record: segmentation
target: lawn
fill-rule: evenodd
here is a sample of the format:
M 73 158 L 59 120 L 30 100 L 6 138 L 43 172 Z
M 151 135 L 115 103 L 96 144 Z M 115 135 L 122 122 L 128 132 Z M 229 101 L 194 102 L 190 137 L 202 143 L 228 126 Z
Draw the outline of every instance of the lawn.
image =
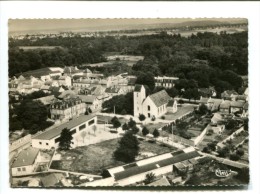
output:
M 107 116 L 97 115 L 98 124 L 104 124 L 105 123 L 112 124 L 111 121 L 111 119 L 114 117 L 110 116 Z M 123 123 L 128 122 L 128 120 L 123 117 L 118 117 L 119 120 L 121 124 L 125 124 Z
M 58 151 L 58 154 L 61 154 L 61 160 L 57 161 L 52 161 L 51 168 L 76 172 L 80 172 L 85 173 L 99 175 L 101 174 L 102 169 L 105 169 L 124 164 L 123 162 L 117 161 L 113 158 L 113 153 L 116 149 L 118 145 L 118 139 L 111 139 L 113 140 L 108 140 L 97 144 L 93 144 L 88 146 L 80 147 L 67 151 Z M 175 148 L 171 148 L 160 145 L 156 143 L 151 143 L 144 141 L 140 141 L 140 153 L 147 153 L 160 154 L 176 150 Z

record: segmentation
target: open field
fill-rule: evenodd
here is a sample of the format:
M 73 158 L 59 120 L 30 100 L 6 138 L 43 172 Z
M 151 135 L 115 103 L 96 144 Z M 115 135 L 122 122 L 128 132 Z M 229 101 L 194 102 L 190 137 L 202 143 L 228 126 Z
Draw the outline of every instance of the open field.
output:
M 51 168 L 71 171 L 92 174 L 100 175 L 102 169 L 110 168 L 114 166 L 123 165 L 123 162 L 117 161 L 113 158 L 113 153 L 116 149 L 118 145 L 118 139 L 114 139 L 112 140 L 108 140 L 100 143 L 87 146 L 80 147 L 67 151 L 61 151 L 57 153 L 61 155 L 61 161 L 55 161 L 51 164 Z M 176 149 L 163 146 L 159 145 L 156 143 L 151 143 L 144 141 L 140 141 L 140 153 L 145 153 L 160 154 L 176 150 Z

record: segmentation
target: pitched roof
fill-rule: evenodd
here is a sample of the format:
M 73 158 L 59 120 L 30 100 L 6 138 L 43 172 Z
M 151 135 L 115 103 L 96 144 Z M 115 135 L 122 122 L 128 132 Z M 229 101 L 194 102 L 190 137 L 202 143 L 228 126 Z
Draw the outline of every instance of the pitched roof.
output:
M 128 85 L 135 85 L 135 83 L 137 79 L 136 77 L 130 77 L 128 80 Z
M 230 106 L 232 107 L 243 108 L 243 107 L 245 103 L 246 102 L 240 101 L 231 101 Z
M 245 110 L 248 110 L 249 103 L 247 102 L 246 102 L 243 107 Z
M 24 166 L 28 166 L 34 164 L 36 158 L 39 152 L 39 149 L 31 147 L 27 148 L 29 149 L 23 150 L 21 151 L 12 165 L 12 168 Z
M 108 87 L 110 88 L 106 88 L 105 91 L 107 93 L 118 93 L 120 89 L 121 88 L 113 87 Z
M 38 101 L 37 100 L 41 102 L 45 105 L 48 105 L 52 103 L 54 99 L 55 100 L 56 99 L 54 95 L 50 95 L 50 96 L 41 97 L 41 98 L 34 99 L 34 101 Z
M 116 180 L 120 180 L 126 178 L 139 174 L 143 173 L 156 169 L 158 169 L 158 167 L 162 167 L 170 165 L 186 160 L 200 156 L 200 155 L 197 151 L 194 151 L 186 153 L 181 153 L 173 156 L 169 158 L 163 159 L 155 162 L 140 166 L 137 166 L 133 165 L 133 167 L 125 169 L 125 170 L 114 174 Z
M 220 108 L 223 109 L 228 109 L 230 106 L 231 102 L 228 100 L 226 100 L 220 104 Z
M 97 116 L 93 114 L 91 115 L 84 115 L 80 116 L 77 118 L 71 120 L 58 126 L 52 128 L 32 138 L 33 139 L 38 139 L 49 140 L 55 137 L 59 136 L 63 129 L 66 128 L 71 129 L 93 118 Z
M 171 99 L 170 97 L 165 90 L 162 90 L 149 96 L 156 106 L 159 107 L 163 105 L 169 103 L 167 102 Z
M 78 96 L 82 101 L 83 102 L 87 103 L 88 104 L 92 104 L 96 98 L 96 96 L 92 95 L 78 95 Z
M 170 99 L 167 105 L 167 107 L 172 107 L 174 105 L 175 101 L 175 100 L 172 99 L 171 101 Z
M 66 90 L 62 92 L 58 97 L 59 98 L 63 98 L 61 99 L 66 98 L 76 98 L 77 96 L 74 91 L 70 90 Z
M 247 100 L 247 96 L 245 95 L 238 95 L 236 98 L 236 100 L 241 100 L 246 101 Z
M 213 117 L 211 119 L 212 122 L 216 123 L 221 120 L 222 120 L 222 118 L 221 114 L 217 113 L 215 113 Z
M 36 69 L 38 70 L 33 70 L 22 73 L 16 74 L 16 75 L 20 76 L 18 75 L 22 75 L 24 77 L 28 77 L 32 76 L 35 77 L 39 77 L 51 74 L 52 73 L 61 73 L 61 71 L 55 70 L 57 71 L 52 71 L 50 68 L 46 67 L 47 68 Z

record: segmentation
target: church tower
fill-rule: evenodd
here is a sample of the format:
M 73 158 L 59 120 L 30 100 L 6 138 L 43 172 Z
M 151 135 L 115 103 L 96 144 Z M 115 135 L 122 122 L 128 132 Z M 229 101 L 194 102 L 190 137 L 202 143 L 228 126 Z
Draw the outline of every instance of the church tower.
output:
M 143 114 L 143 101 L 144 101 L 146 97 L 146 93 L 145 88 L 143 85 L 135 85 L 134 92 L 134 116 L 137 117 L 140 115 L 138 114 Z

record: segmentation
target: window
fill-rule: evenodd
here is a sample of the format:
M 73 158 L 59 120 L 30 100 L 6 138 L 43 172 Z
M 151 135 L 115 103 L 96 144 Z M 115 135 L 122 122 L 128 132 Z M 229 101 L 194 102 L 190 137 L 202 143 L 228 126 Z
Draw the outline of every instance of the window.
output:
M 26 168 L 24 167 L 23 166 L 22 171 L 26 171 Z
M 148 105 L 147 109 L 148 107 L 148 111 L 150 111 L 150 106 Z
M 47 146 L 50 144 L 46 143 Z
M 80 130 L 84 130 L 82 129 L 86 128 L 86 124 L 84 124 L 80 126 L 79 129 Z
M 39 142 L 40 146 L 42 143 L 43 142 Z
M 93 120 L 89 121 L 88 124 L 89 126 L 94 124 L 95 122 L 94 118 Z
M 71 130 L 70 132 L 72 135 L 76 133 L 76 129 Z
M 148 118 L 150 118 L 150 113 L 148 113 Z
M 55 139 L 55 143 L 59 142 L 60 141 L 60 137 L 59 137 Z
M 21 170 L 21 168 L 17 168 L 18 172 L 22 171 Z

